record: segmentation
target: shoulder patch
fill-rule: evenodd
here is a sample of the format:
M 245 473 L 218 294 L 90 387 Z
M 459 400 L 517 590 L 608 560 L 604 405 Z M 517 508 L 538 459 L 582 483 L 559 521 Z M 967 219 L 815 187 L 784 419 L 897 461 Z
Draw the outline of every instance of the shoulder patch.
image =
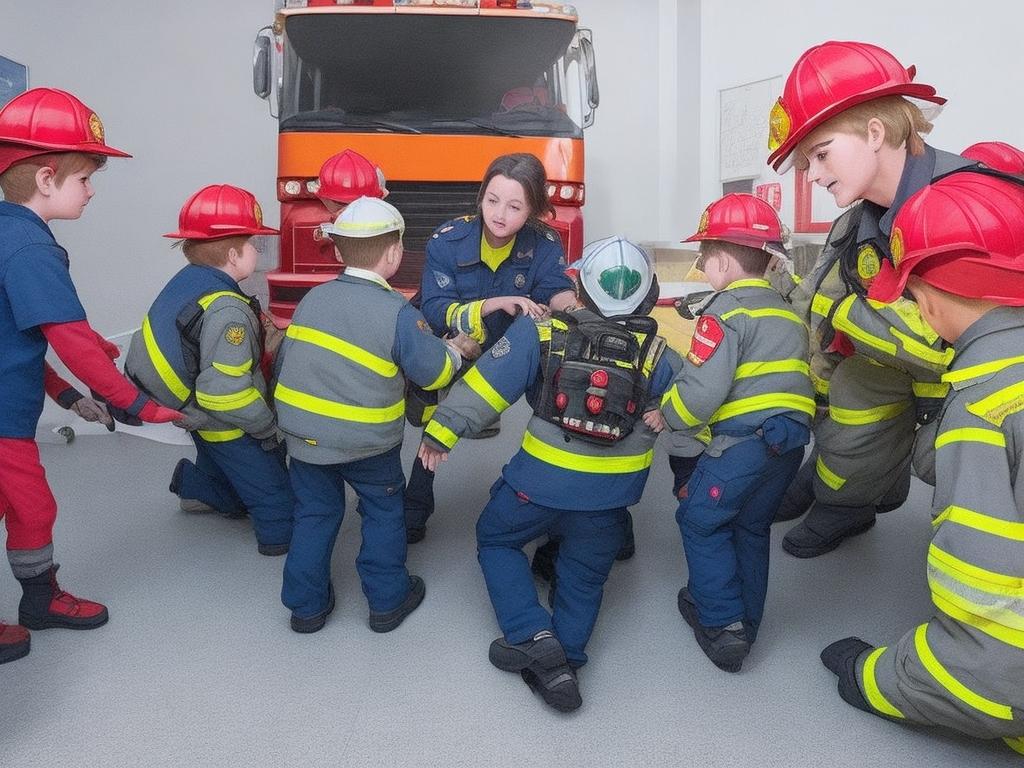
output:
M 518 260 L 523 260 L 532 259 L 535 249 L 531 248 L 525 251 L 517 251 L 515 258 Z
M 710 359 L 724 338 L 725 332 L 715 316 L 701 316 L 696 325 L 687 357 L 693 365 L 700 366 Z
M 450 277 L 443 272 L 435 270 L 434 269 L 433 274 L 438 287 L 443 289 L 449 286 L 452 282 Z
M 502 336 L 491 348 L 490 353 L 492 357 L 496 359 L 506 355 L 511 351 L 511 344 L 509 340 L 506 336 Z
M 225 332 L 224 337 L 227 342 L 233 345 L 241 345 L 244 341 L 246 337 L 246 332 L 244 326 L 240 325 L 234 324 L 228 326 Z
M 517 273 L 514 279 L 514 284 L 517 289 L 523 289 L 526 284 L 526 278 L 525 274 L 521 273 Z
M 431 329 L 428 322 L 424 319 L 420 318 L 416 322 L 418 328 L 422 331 L 426 333 L 432 333 Z

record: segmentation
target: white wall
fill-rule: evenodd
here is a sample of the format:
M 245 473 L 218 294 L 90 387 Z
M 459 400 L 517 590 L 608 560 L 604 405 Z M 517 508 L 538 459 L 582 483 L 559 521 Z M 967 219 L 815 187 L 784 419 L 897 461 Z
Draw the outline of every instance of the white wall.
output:
M 928 141 L 939 148 L 957 152 L 980 140 L 1002 140 L 1024 147 L 1024 102 L 1021 98 L 1022 66 L 1021 52 L 1024 6 L 1019 0 L 979 0 L 969 4 L 955 0 L 934 0 L 928 3 L 894 3 L 890 0 L 864 0 L 843 4 L 797 0 L 721 0 L 701 3 L 700 196 L 703 205 L 720 196 L 718 134 L 719 90 L 777 75 L 786 76 L 802 51 L 827 40 L 854 40 L 875 43 L 894 53 L 905 66 L 917 64 L 917 81 L 933 85 L 949 100 Z

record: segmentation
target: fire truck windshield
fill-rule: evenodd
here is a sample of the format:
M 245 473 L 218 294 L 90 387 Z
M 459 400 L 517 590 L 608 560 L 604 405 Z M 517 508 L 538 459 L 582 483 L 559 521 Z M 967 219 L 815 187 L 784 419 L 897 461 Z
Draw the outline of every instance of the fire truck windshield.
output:
M 312 14 L 288 17 L 285 31 L 280 123 L 281 131 L 333 131 L 581 137 L 582 94 L 577 63 L 567 65 L 566 50 L 573 40 L 575 25 L 570 19 L 380 14 Z

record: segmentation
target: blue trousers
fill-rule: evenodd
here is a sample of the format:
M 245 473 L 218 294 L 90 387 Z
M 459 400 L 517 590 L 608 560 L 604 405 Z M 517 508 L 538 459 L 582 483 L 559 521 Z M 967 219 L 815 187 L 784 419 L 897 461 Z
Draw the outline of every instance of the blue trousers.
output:
M 496 617 L 506 641 L 513 644 L 526 641 L 543 629 L 553 631 L 563 645 L 568 660 L 576 666 L 586 663 L 585 647 L 594 628 L 603 595 L 603 588 L 625 535 L 626 507 L 588 512 L 557 509 L 537 505 L 519 495 L 501 478 L 491 489 L 491 499 L 481 514 L 476 527 L 479 560 Z M 557 586 L 552 614 L 540 605 L 528 559 L 522 549 L 529 542 L 546 534 L 559 537 L 561 544 L 555 566 Z
M 282 457 L 279 453 L 264 451 L 257 440 L 247 435 L 225 442 L 208 442 L 196 432 L 190 432 L 197 454 L 195 464 L 186 463 L 181 474 L 178 492 L 181 498 L 199 500 L 224 513 L 249 511 L 258 543 L 270 545 L 286 544 L 291 540 L 295 501 Z
M 686 495 L 679 503 L 676 519 L 680 529 L 689 572 L 689 590 L 696 604 L 701 624 L 708 627 L 720 627 L 743 620 L 752 641 L 755 637 L 763 615 L 769 567 L 770 526 L 782 498 L 803 458 L 802 446 L 780 455 L 771 454 L 763 438 L 754 438 L 732 446 L 719 457 L 701 456 L 686 486 Z
M 291 458 L 289 473 L 296 498 L 295 525 L 290 548 L 284 567 L 282 601 L 297 617 L 308 618 L 321 612 L 327 607 L 332 554 L 345 511 L 345 483 L 351 484 L 359 499 L 357 510 L 362 516 L 362 542 L 356 563 L 363 590 L 372 612 L 384 612 L 396 609 L 409 593 L 409 577 L 405 564 L 407 550 L 402 495 L 404 484 L 399 445 L 383 454 L 343 464 L 315 465 Z

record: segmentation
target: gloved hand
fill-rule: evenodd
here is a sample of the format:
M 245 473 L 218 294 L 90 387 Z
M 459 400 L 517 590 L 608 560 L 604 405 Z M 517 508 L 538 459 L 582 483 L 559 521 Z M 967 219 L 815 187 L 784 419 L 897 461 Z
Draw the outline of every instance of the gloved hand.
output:
M 176 410 L 164 407 L 152 400 L 147 400 L 140 410 L 138 418 L 143 422 L 152 423 L 163 423 L 172 422 L 184 418 L 184 414 Z
M 103 404 L 92 399 L 83 396 L 70 405 L 70 409 L 81 418 L 90 422 L 97 422 L 101 423 L 110 431 L 114 431 L 114 420 Z

